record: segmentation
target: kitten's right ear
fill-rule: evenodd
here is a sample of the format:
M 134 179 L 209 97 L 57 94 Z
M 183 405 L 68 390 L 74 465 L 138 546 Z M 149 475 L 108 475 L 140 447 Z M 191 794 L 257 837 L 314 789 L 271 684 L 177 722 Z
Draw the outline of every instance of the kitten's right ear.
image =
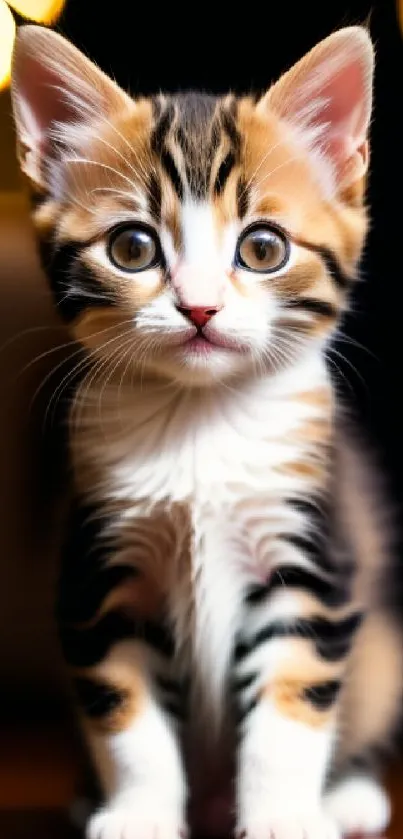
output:
M 42 164 L 54 153 L 55 138 L 61 139 L 68 146 L 73 147 L 80 136 L 80 128 L 83 124 L 110 114 L 119 107 L 131 105 L 132 100 L 110 79 L 75 47 L 54 31 L 39 26 L 25 25 L 18 30 L 13 56 L 11 93 L 17 136 L 17 148 L 21 168 L 35 186 L 40 189 L 46 188 L 46 167 Z

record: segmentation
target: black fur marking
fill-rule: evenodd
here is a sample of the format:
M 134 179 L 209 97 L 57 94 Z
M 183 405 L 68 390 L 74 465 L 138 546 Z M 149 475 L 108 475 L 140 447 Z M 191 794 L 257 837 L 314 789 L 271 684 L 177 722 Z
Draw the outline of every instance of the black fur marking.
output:
M 168 149 L 164 148 L 160 154 L 160 159 L 165 171 L 168 176 L 179 199 L 182 201 L 184 189 L 182 180 L 172 155 Z
M 66 660 L 71 666 L 84 667 L 93 666 L 104 658 L 112 646 L 125 639 L 134 639 L 150 646 L 162 655 L 168 657 L 172 656 L 174 651 L 173 639 L 163 627 L 150 621 L 139 620 L 137 622 L 118 612 L 110 612 L 100 619 L 98 623 L 91 627 L 79 629 L 71 625 L 61 624 L 59 628 L 61 642 L 64 655 Z
M 312 298 L 301 297 L 291 300 L 286 300 L 284 304 L 286 308 L 301 309 L 310 313 L 326 318 L 336 318 L 337 314 L 337 310 L 331 303 Z
M 214 184 L 213 191 L 215 195 L 220 195 L 223 191 L 225 187 L 227 181 L 230 175 L 234 168 L 236 161 L 234 153 L 230 151 L 221 163 L 218 170 L 215 180 Z
M 237 106 L 236 100 L 233 100 L 227 109 L 223 109 L 221 113 L 222 125 L 223 129 L 227 135 L 231 143 L 232 149 L 237 161 L 238 161 L 241 150 L 241 136 L 236 126 Z
M 72 508 L 67 527 L 67 536 L 62 554 L 62 561 L 57 606 L 57 616 L 59 621 L 70 623 L 85 621 L 93 617 L 102 601 L 102 593 L 107 594 L 108 590 L 99 580 L 106 569 L 106 563 L 115 549 L 115 542 L 110 535 L 106 538 L 107 529 L 111 524 L 111 518 L 102 514 L 102 508 L 85 504 L 76 503 Z M 115 579 L 118 584 L 126 575 L 121 570 Z M 113 579 L 109 578 L 112 584 Z M 95 597 L 92 592 L 96 592 Z
M 95 618 L 107 595 L 119 585 L 129 579 L 137 576 L 138 572 L 133 567 L 122 565 L 117 565 L 101 569 L 94 569 L 88 574 L 81 574 L 78 579 L 71 577 L 69 581 L 65 574 L 63 597 L 64 595 L 64 608 L 59 609 L 59 620 L 77 624 L 87 622 Z
M 247 186 L 243 179 L 240 179 L 237 184 L 237 209 L 239 218 L 242 219 L 244 218 L 248 210 L 249 204 L 249 194 Z
M 257 697 L 254 697 L 248 701 L 243 707 L 238 706 L 236 710 L 236 721 L 237 725 L 241 724 L 245 721 L 246 717 L 250 715 L 257 706 L 258 705 L 258 701 Z
M 89 242 L 79 242 L 71 241 L 59 246 L 44 242 L 40 243 L 40 253 L 43 266 L 49 278 L 52 292 L 59 311 L 66 322 L 70 322 L 89 308 L 102 307 L 110 307 L 114 305 L 113 289 L 107 289 L 91 270 L 81 259 L 82 251 L 88 246 Z
M 320 246 L 304 240 L 293 238 L 293 240 L 297 245 L 315 253 L 321 258 L 325 265 L 326 269 L 336 284 L 341 290 L 345 290 L 351 286 L 353 279 L 344 272 L 337 257 L 331 249 L 324 246 Z
M 151 136 L 151 147 L 155 154 L 160 155 L 167 135 L 172 125 L 175 115 L 175 109 L 172 103 L 170 103 L 158 114 Z
M 303 698 L 311 703 L 318 711 L 326 711 L 334 704 L 339 694 L 341 687 L 341 682 L 338 680 L 329 680 L 329 681 L 310 686 L 304 689 L 303 694 Z
M 127 698 L 126 693 L 110 684 L 87 678 L 77 678 L 73 680 L 73 686 L 79 702 L 83 710 L 88 717 L 96 719 L 106 716 L 124 704 Z
M 349 600 L 349 588 L 339 580 L 326 580 L 305 569 L 291 565 L 281 567 L 275 570 L 266 585 L 255 586 L 250 589 L 246 597 L 246 602 L 251 605 L 259 603 L 270 596 L 276 590 L 284 588 L 294 588 L 303 590 L 311 593 L 325 605 L 329 607 L 340 607 Z
M 155 220 L 160 223 L 161 217 L 162 190 L 160 181 L 155 172 L 152 172 L 149 179 L 148 186 L 148 193 L 150 210 Z
M 297 534 L 290 534 L 285 533 L 279 534 L 279 538 L 284 542 L 294 547 L 313 562 L 318 569 L 328 571 L 333 569 L 333 564 L 329 556 L 326 537 L 321 533 L 313 534 L 311 539 L 308 535 L 304 536 Z
M 173 651 L 173 642 L 168 632 L 156 623 L 128 617 L 115 611 L 105 615 L 96 624 L 84 625 L 94 619 L 105 597 L 118 585 L 138 573 L 134 567 L 122 565 L 107 567 L 107 561 L 116 549 L 115 538 L 110 535 L 111 519 L 102 514 L 102 509 L 94 506 L 76 504 L 70 518 L 67 541 L 63 552 L 57 608 L 60 638 L 66 660 L 72 665 L 89 666 L 101 660 L 112 645 L 126 638 L 135 638 L 153 647 L 164 655 L 171 655 Z
M 321 617 L 291 619 L 287 621 L 278 620 L 263 628 L 249 641 L 239 641 L 236 645 L 234 653 L 236 661 L 243 660 L 259 646 L 273 639 L 292 637 L 310 640 L 314 643 L 318 654 L 327 661 L 337 661 L 343 659 L 349 651 L 354 635 L 362 620 L 362 614 L 355 613 L 350 616 L 339 621 L 331 621 Z
M 183 196 L 183 184 L 176 165 L 171 153 L 164 145 L 168 134 L 172 127 L 175 117 L 175 108 L 173 103 L 169 103 L 159 116 L 154 127 L 151 137 L 151 147 L 154 153 L 158 156 L 165 171 L 172 183 L 174 189 L 180 200 Z
M 241 677 L 235 676 L 232 682 L 232 687 L 235 693 L 239 693 L 248 688 L 253 684 L 257 677 L 257 672 L 253 672 L 242 676 Z

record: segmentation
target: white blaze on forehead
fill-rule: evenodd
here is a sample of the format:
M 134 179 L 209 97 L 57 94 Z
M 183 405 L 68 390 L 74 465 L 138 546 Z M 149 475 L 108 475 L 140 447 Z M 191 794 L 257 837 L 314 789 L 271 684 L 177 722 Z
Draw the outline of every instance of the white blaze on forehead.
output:
M 211 266 L 217 265 L 219 258 L 219 239 L 217 227 L 214 217 L 212 206 L 208 203 L 187 202 L 183 205 L 182 214 L 182 227 L 184 258 L 187 263 L 191 265 L 201 263 Z
M 184 203 L 182 210 L 182 228 L 183 250 L 177 269 L 173 277 L 173 283 L 177 293 L 184 305 L 195 306 L 221 306 L 224 302 L 223 297 L 227 282 L 226 273 L 232 263 L 228 259 L 228 251 L 224 247 L 216 222 L 212 206 L 207 203 L 198 203 L 189 201 Z

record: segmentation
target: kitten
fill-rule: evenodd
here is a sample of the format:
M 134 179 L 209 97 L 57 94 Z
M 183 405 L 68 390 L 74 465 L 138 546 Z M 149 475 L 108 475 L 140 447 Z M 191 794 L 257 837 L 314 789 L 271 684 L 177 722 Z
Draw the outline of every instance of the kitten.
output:
M 14 55 L 12 92 L 20 162 L 32 193 L 34 223 L 56 306 L 87 353 L 70 411 L 69 436 L 75 498 L 62 568 L 58 608 L 61 642 L 72 677 L 89 746 L 103 786 L 106 801 L 88 822 L 88 839 L 174 839 L 188 830 L 225 835 L 232 821 L 236 835 L 253 839 L 334 839 L 346 831 L 382 831 L 389 820 L 389 803 L 366 759 L 389 739 L 398 717 L 403 681 L 402 643 L 390 599 L 388 541 L 379 514 L 380 502 L 369 465 L 340 427 L 338 407 L 323 355 L 354 283 L 367 226 L 365 199 L 374 50 L 367 32 L 359 27 L 344 28 L 322 41 L 260 98 L 187 94 L 132 99 L 75 48 L 54 32 L 28 25 L 19 31 Z

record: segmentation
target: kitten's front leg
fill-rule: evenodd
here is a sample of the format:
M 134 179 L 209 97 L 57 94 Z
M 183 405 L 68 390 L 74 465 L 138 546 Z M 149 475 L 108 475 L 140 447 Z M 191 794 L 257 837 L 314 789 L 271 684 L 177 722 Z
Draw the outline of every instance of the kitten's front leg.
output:
M 179 744 L 179 731 L 183 697 L 173 671 L 174 641 L 162 617 L 163 611 L 160 607 L 161 593 L 153 576 L 147 572 L 147 564 L 133 564 L 137 546 L 118 554 L 118 540 L 112 541 L 105 525 L 109 520 L 101 510 L 83 506 L 74 511 L 70 524 L 59 590 L 59 628 L 64 656 L 70 669 L 86 736 L 105 798 L 103 807 L 90 819 L 87 830 L 87 839 L 179 839 L 185 832 L 186 784 Z
M 246 839 L 336 839 L 339 831 L 323 810 L 322 795 L 336 734 L 338 698 L 347 653 L 359 621 L 359 616 L 346 608 L 333 610 L 319 601 L 319 595 L 332 594 L 326 583 L 317 583 L 311 574 L 294 566 L 291 571 L 281 567 L 278 572 L 282 583 L 253 600 L 245 621 L 245 629 L 236 648 L 235 688 L 240 716 L 237 791 L 237 833 Z
M 126 689 L 126 698 L 123 702 L 120 722 L 118 708 L 116 730 L 107 730 L 108 720 L 104 720 L 106 730 L 102 731 L 102 720 L 86 724 L 88 741 L 106 793 L 106 803 L 90 819 L 87 829 L 87 839 L 181 839 L 186 835 L 185 817 L 186 795 L 185 782 L 175 729 L 168 712 L 159 705 L 139 667 L 134 667 L 135 651 L 126 643 L 117 648 L 106 665 L 110 693 L 122 691 L 122 659 L 126 664 L 131 658 L 130 677 Z M 126 700 L 128 704 L 127 712 L 123 707 Z

